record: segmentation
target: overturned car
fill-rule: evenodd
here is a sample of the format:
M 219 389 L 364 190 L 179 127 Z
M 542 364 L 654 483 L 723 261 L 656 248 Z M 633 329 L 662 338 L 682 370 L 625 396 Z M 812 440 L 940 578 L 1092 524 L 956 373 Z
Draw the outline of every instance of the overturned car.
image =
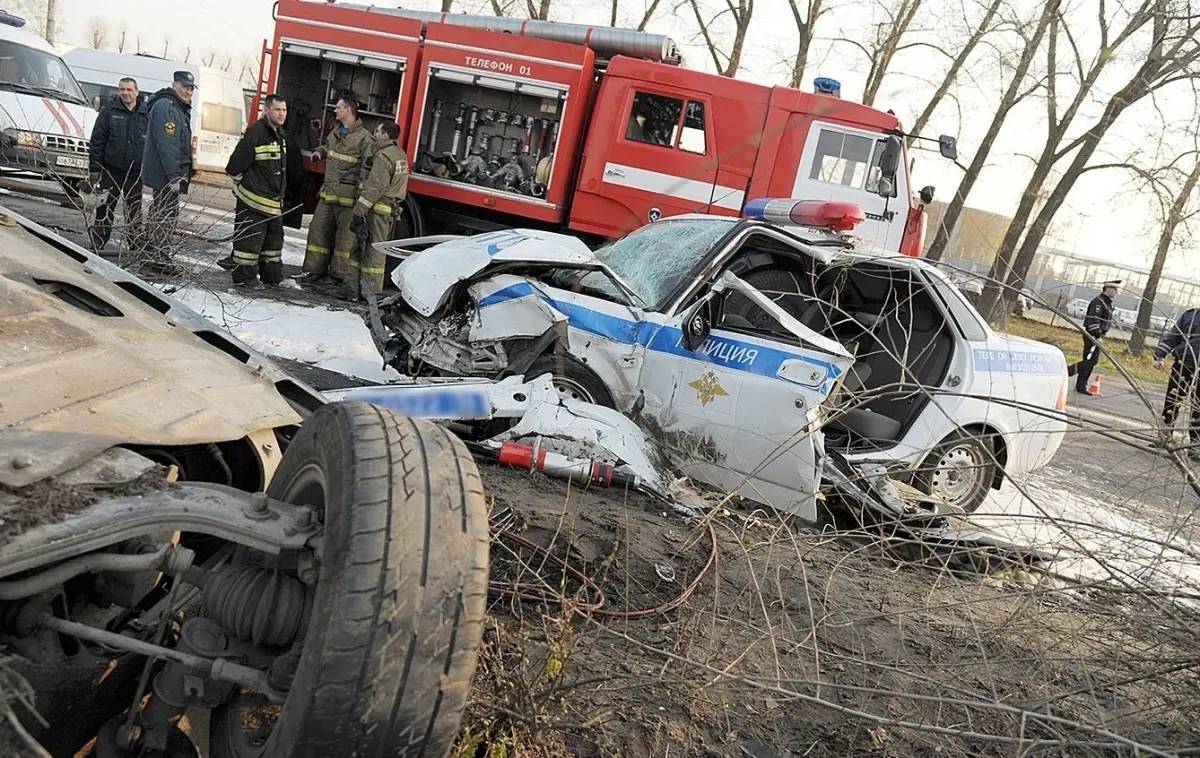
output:
M 744 219 L 693 214 L 663 219 L 593 252 L 575 238 L 539 230 L 511 229 L 463 238 L 441 236 L 384 243 L 385 253 L 403 259 L 390 276 L 400 291 L 382 300 L 370 321 L 385 360 L 407 376 L 533 377 L 548 372 L 566 397 L 612 407 L 637 419 L 687 475 L 808 519 L 816 519 L 824 451 L 835 451 L 852 465 L 876 464 L 957 508 L 971 512 L 1009 475 L 1031 472 L 1051 460 L 1065 433 L 1066 360 L 1056 347 L 995 333 L 941 272 L 921 259 L 864 254 L 846 232 L 862 219 L 861 210 L 849 203 L 753 201 Z
M 203 722 L 211 755 L 227 758 L 422 754 L 445 757 L 453 747 L 478 655 L 487 591 L 488 526 L 477 468 L 462 442 L 441 427 L 357 402 L 331 403 L 160 291 L 49 232 L 0 209 L 0 530 L 0 731 L 0 756 L 74 756 L 82 749 L 99 758 L 199 755 L 187 732 Z

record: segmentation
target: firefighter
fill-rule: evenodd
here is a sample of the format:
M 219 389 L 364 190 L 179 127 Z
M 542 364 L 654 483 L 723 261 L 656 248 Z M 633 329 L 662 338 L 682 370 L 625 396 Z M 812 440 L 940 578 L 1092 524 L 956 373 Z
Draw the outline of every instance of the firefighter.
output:
M 90 136 L 89 164 L 90 184 L 104 193 L 106 198 L 97 207 L 94 224 L 88 231 L 93 250 L 100 251 L 110 239 L 117 203 L 123 200 L 126 229 L 126 243 L 132 248 L 137 246 L 142 214 L 142 162 L 149 112 L 140 99 L 137 83 L 133 78 L 125 77 L 119 80 L 118 95 L 107 101 L 98 114 Z
M 385 241 L 391 238 L 395 218 L 401 211 L 400 203 L 405 199 L 410 170 L 406 153 L 397 143 L 400 131 L 397 123 L 385 122 L 376 127 L 371 153 L 364 164 L 362 189 L 354 206 L 351 226 L 356 238 L 364 240 L 363 244 L 356 246 L 343 281 L 343 288 L 349 299 L 358 299 L 360 292 L 360 276 L 368 281 L 374 294 L 383 290 L 385 255 L 373 249 L 373 243 Z
M 178 218 L 180 194 L 187 194 L 189 182 L 194 174 L 191 147 L 191 103 L 196 86 L 193 74 L 189 71 L 175 71 L 172 87 L 162 89 L 151 98 L 143 159 L 142 181 L 153 193 L 150 214 L 154 236 L 153 245 L 149 251 L 152 257 L 151 265 L 164 269 L 169 267 L 169 234 Z
M 1191 420 L 1189 428 L 1189 439 L 1192 446 L 1200 445 L 1200 389 L 1198 385 L 1197 367 L 1200 362 L 1200 309 L 1192 308 L 1184 312 L 1170 328 L 1155 348 L 1154 354 L 1155 368 L 1164 370 L 1164 362 L 1169 355 L 1173 360 L 1162 413 L 1163 422 L 1169 434 L 1175 422 L 1181 404 L 1191 405 Z M 1193 458 L 1200 458 L 1200 447 L 1192 447 L 1188 453 Z
M 235 284 L 243 285 L 255 282 L 260 274 L 263 284 L 278 285 L 283 279 L 282 248 L 284 237 L 282 214 L 286 180 L 286 140 L 282 128 L 287 118 L 287 103 L 281 96 L 271 94 L 264 99 L 263 116 L 247 130 L 234 150 L 226 166 L 226 173 L 233 178 L 236 201 L 232 258 L 220 262 L 225 268 L 232 262 L 232 279 Z
M 1076 376 L 1076 389 L 1078 393 L 1089 394 L 1088 389 L 1089 379 L 1100 357 L 1100 341 L 1107 333 L 1111 327 L 1114 307 L 1113 302 L 1122 281 L 1116 280 L 1103 283 L 1102 292 L 1089 303 L 1083 323 L 1083 352 L 1082 359 L 1069 367 L 1068 374 Z
M 310 279 L 318 279 L 327 275 L 334 279 L 341 279 L 349 261 L 351 252 L 355 244 L 354 234 L 350 229 L 351 212 L 359 185 L 362 164 L 372 144 L 372 138 L 358 118 L 358 105 L 350 94 L 338 100 L 335 113 L 339 126 L 329 134 L 326 145 L 320 146 L 313 156 L 326 162 L 324 182 L 319 192 L 319 200 L 309 227 L 303 271 Z

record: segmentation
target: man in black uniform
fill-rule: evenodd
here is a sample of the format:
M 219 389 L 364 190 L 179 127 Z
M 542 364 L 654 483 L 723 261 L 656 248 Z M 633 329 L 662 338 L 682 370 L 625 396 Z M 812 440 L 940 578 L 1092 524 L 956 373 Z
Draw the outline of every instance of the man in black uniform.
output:
M 134 79 L 127 77 L 119 81 L 119 94 L 106 102 L 98 114 L 90 136 L 89 168 L 92 185 L 105 192 L 105 200 L 97 207 L 94 225 L 88 231 L 94 251 L 100 251 L 110 239 L 117 203 L 123 199 L 126 227 L 125 240 L 129 247 L 135 247 L 141 223 L 142 207 L 142 163 L 148 120 L 148 109 L 140 102 L 138 86 Z
M 1197 366 L 1200 362 L 1200 309 L 1193 308 L 1184 312 L 1168 330 L 1154 351 L 1155 367 L 1163 371 L 1165 359 L 1170 355 L 1174 357 L 1162 413 L 1163 422 L 1169 433 L 1174 425 L 1180 403 L 1190 399 L 1191 411 L 1191 421 L 1189 429 L 1189 436 L 1192 446 L 1200 445 L 1200 393 L 1197 382 Z M 1191 447 L 1190 454 L 1193 458 L 1200 457 L 1200 447 Z
M 232 267 L 232 278 L 235 284 L 243 285 L 255 282 L 260 275 L 264 284 L 277 286 L 283 278 L 282 249 L 284 238 L 282 214 L 286 185 L 286 140 L 282 128 L 287 118 L 287 104 L 282 97 L 272 94 L 263 99 L 263 116 L 245 132 L 228 161 L 225 172 L 233 178 L 236 201 L 233 251 L 230 257 L 219 262 L 222 267 Z
M 1090 377 L 1100 357 L 1100 341 L 1107 333 L 1111 327 L 1114 306 L 1113 301 L 1118 292 L 1121 280 L 1105 282 L 1102 286 L 1102 293 L 1090 301 L 1083 323 L 1083 356 L 1079 362 L 1069 367 L 1068 374 L 1076 376 L 1076 388 L 1078 393 L 1087 394 Z

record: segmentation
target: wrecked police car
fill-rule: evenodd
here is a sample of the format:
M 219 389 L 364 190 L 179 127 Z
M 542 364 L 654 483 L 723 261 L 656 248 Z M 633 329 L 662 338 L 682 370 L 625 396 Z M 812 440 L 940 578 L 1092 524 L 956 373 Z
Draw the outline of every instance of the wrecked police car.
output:
M 563 396 L 608 406 L 635 417 L 687 476 L 814 520 L 824 449 L 836 450 L 851 464 L 882 464 L 895 476 L 969 513 L 1007 476 L 1034 470 L 1051 460 L 1065 432 L 1066 360 L 1054 346 L 995 333 L 940 270 L 918 258 L 864 254 L 846 234 L 863 216 L 852 203 L 762 200 L 748 204 L 745 219 L 689 214 L 651 223 L 593 253 L 573 236 L 516 228 L 467 237 L 418 238 L 383 244 L 386 253 L 404 259 L 391 275 L 400 292 L 383 299 L 371 318 L 372 331 L 386 361 L 407 376 L 531 377 L 550 372 Z
M 357 755 L 448 755 L 453 747 L 474 672 L 486 608 L 488 560 L 487 512 L 476 465 L 461 441 L 441 427 L 359 402 L 326 404 L 322 396 L 157 289 L 60 237 L 0 209 L 0 521 L 0 710 L 0 756 L 73 756 L 88 745 L 96 758 L 199 755 L 181 725 L 207 724 L 209 755 L 221 758 L 346 758 Z

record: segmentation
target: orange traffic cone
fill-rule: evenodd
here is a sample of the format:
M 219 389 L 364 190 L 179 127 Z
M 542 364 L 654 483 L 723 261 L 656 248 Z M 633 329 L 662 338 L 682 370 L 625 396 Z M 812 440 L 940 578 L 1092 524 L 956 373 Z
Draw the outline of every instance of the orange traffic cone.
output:
M 1089 378 L 1087 389 L 1088 393 L 1096 397 L 1102 397 L 1100 389 L 1101 379 L 1102 375 L 1095 373 Z

